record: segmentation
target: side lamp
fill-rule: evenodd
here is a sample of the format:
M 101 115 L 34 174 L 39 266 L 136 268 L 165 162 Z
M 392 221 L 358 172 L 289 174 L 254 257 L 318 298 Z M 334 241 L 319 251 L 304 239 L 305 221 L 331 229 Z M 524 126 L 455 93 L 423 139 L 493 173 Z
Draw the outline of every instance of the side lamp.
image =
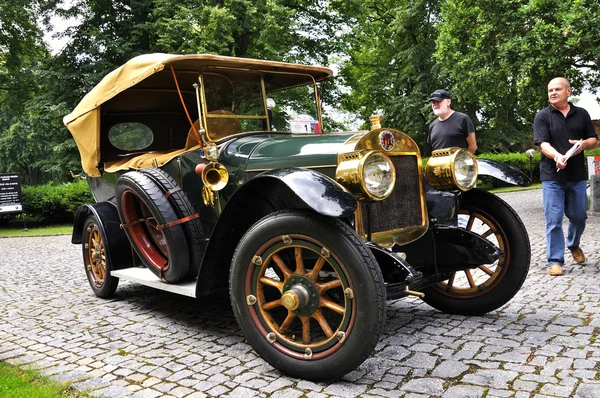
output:
M 533 180 L 532 174 L 533 164 L 533 158 L 536 153 L 536 150 L 531 148 L 525 151 L 526 155 L 530 160 L 529 169 L 529 174 L 530 180 Z

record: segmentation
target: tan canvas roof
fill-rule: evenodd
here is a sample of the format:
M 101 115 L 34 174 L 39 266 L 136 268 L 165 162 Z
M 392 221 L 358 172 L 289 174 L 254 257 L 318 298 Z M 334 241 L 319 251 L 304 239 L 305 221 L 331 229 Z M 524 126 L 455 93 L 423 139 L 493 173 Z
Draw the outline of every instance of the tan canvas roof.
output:
M 198 71 L 206 65 L 273 71 L 309 74 L 317 81 L 328 78 L 333 73 L 330 69 L 322 67 L 252 59 L 221 56 L 205 54 L 178 55 L 159 53 L 154 53 L 135 57 L 103 78 L 81 101 L 74 110 L 63 118 L 63 123 L 67 125 L 80 116 L 96 108 L 119 93 L 133 86 L 151 75 L 163 70 L 166 65 L 172 65 L 176 72 L 180 70 Z
M 309 75 L 317 81 L 323 80 L 332 75 L 332 71 L 328 68 L 263 60 L 240 58 L 203 54 L 178 55 L 159 53 L 138 56 L 130 60 L 104 77 L 81 101 L 72 112 L 64 117 L 63 121 L 75 139 L 81 156 L 83 169 L 89 176 L 99 176 L 100 172 L 97 167 L 100 160 L 100 106 L 122 92 L 136 85 L 145 79 L 165 69 L 172 66 L 176 73 L 185 71 L 198 72 L 205 66 L 211 66 L 282 72 Z M 165 84 L 172 89 L 174 83 L 172 79 L 158 79 L 153 84 Z

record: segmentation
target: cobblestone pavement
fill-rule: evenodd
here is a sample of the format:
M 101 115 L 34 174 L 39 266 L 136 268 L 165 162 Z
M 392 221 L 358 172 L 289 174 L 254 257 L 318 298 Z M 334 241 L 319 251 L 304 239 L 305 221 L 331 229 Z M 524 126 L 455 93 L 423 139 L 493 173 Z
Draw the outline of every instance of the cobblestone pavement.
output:
M 567 263 L 563 277 L 549 277 L 544 266 L 544 240 L 541 189 L 500 194 L 521 214 L 529 232 L 532 248 L 531 270 L 523 288 L 509 304 L 485 316 L 469 317 L 442 314 L 413 297 L 389 302 L 385 331 L 373 355 L 357 369 L 336 383 L 314 383 L 284 376 L 264 362 L 244 340 L 234 318 L 226 295 L 195 300 L 122 281 L 113 300 L 102 300 L 93 295 L 83 271 L 80 245 L 71 245 L 69 236 L 0 239 L 0 361 L 19 364 L 30 364 L 60 381 L 73 381 L 75 388 L 99 397 L 201 397 L 210 396 L 245 397 L 433 397 L 600 397 L 600 274 L 599 269 L 600 217 L 590 217 L 581 245 L 589 260 L 584 266 Z

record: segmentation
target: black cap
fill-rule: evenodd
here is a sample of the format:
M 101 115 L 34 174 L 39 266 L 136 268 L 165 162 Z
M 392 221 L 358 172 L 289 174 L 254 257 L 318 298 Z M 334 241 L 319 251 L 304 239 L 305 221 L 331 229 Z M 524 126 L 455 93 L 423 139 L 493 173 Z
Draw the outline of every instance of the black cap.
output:
M 428 102 L 433 101 L 441 101 L 445 99 L 450 99 L 452 98 L 450 93 L 443 89 L 439 89 L 437 90 L 436 90 L 432 93 L 431 94 L 428 100 Z

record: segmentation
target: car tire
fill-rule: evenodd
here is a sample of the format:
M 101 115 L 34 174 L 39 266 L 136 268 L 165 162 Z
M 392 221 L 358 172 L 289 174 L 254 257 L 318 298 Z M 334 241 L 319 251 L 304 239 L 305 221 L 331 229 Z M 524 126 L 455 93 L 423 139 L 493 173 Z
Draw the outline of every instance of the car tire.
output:
M 445 313 L 465 315 L 480 315 L 498 309 L 515 296 L 525 281 L 529 270 L 531 254 L 529 239 L 526 229 L 517 213 L 501 198 L 487 192 L 476 189 L 465 193 L 462 199 L 459 212 L 465 219 L 466 229 L 485 237 L 497 246 L 503 253 L 494 264 L 483 264 L 477 268 L 454 272 L 448 279 L 430 286 L 421 291 L 425 293 L 424 302 Z
M 107 238 L 100 222 L 95 215 L 89 215 L 83 224 L 82 245 L 83 261 L 87 278 L 92 290 L 97 297 L 104 298 L 109 298 L 115 293 L 120 279 L 111 276 L 111 266 L 108 255 L 109 251 Z
M 178 220 L 176 212 L 161 188 L 149 177 L 138 171 L 132 171 L 124 174 L 116 181 L 116 197 L 118 213 L 125 232 L 136 252 L 146 267 L 159 277 L 170 283 L 176 283 L 188 277 L 190 266 L 190 258 L 185 233 L 181 224 L 177 224 L 170 227 L 162 228 L 160 227 Z
M 372 352 L 379 339 L 385 322 L 386 294 L 382 275 L 373 256 L 364 243 L 349 226 L 337 220 L 323 217 L 313 213 L 293 211 L 282 211 L 270 215 L 255 223 L 241 239 L 233 256 L 230 273 L 230 298 L 236 319 L 246 338 L 259 355 L 274 367 L 291 376 L 314 381 L 336 379 L 358 367 Z
M 154 182 L 162 191 L 166 195 L 178 218 L 183 219 L 188 217 L 192 217 L 197 213 L 194 208 L 187 195 L 179 186 L 173 178 L 163 170 L 155 168 L 139 170 L 141 173 L 151 178 Z M 181 224 L 186 235 L 187 245 L 189 252 L 190 262 L 189 279 L 197 278 L 206 248 L 205 236 L 203 232 L 202 226 L 199 218 L 192 218 Z

